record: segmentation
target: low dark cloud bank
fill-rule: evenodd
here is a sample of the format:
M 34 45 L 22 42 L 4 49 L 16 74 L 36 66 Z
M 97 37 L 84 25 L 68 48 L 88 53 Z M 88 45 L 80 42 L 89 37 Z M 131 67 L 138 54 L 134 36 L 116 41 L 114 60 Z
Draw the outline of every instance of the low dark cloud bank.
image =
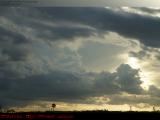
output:
M 140 70 L 132 69 L 129 65 L 125 64 L 122 64 L 122 65 L 118 67 L 116 72 L 112 73 L 106 72 L 98 73 L 100 74 L 94 73 L 73 73 L 65 71 L 53 71 L 47 74 L 43 74 L 30 76 L 25 78 L 21 78 L 21 79 L 17 77 L 7 78 L 5 76 L 1 76 L 1 93 L 0 97 L 1 103 L 6 104 L 15 104 L 14 101 L 15 100 L 26 103 L 35 100 L 50 100 L 67 101 L 71 100 L 73 102 L 79 101 L 80 100 L 81 102 L 85 99 L 89 97 L 101 96 L 106 95 L 116 94 L 120 94 L 121 92 L 125 92 L 131 94 L 143 94 L 143 90 L 140 86 L 142 82 L 140 80 L 138 72 Z

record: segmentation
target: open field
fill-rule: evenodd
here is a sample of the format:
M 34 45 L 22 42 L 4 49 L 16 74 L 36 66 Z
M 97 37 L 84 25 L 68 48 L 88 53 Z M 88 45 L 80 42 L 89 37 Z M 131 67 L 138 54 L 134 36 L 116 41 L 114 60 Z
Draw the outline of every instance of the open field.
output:
M 143 120 L 141 119 L 148 120 L 155 120 L 153 119 L 159 120 L 160 118 L 160 112 L 136 112 L 130 111 L 126 112 L 114 111 L 115 112 L 109 111 L 56 111 L 50 112 L 52 111 L 48 111 L 44 112 L 24 112 L 6 113 L 0 113 L 0 119 L 31 119 L 50 119 L 50 120 L 54 119 L 63 120 L 63 119 L 68 120 L 72 120 L 76 119 L 81 120 L 95 119 L 99 120 L 102 119 L 102 118 L 107 120 L 118 119 L 128 120 L 133 119 L 137 120 L 138 119 Z

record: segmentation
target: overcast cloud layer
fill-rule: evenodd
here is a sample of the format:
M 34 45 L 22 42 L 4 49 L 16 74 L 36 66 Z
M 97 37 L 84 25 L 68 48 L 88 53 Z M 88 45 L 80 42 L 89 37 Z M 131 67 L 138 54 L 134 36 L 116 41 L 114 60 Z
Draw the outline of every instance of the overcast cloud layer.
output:
M 78 103 L 87 103 L 88 98 L 106 96 L 110 99 L 108 103 L 111 104 L 133 104 L 144 103 L 154 105 L 159 105 L 160 90 L 157 86 L 153 85 L 149 87 L 148 91 L 144 90 L 141 86 L 142 83 L 140 74 L 140 69 L 134 69 L 129 65 L 123 63 L 119 64 L 117 54 L 124 53 L 125 49 L 127 54 L 140 60 L 151 59 L 153 56 L 156 61 L 159 60 L 160 34 L 159 36 L 160 26 L 160 18 L 148 15 L 150 13 L 160 12 L 158 10 L 154 10 L 147 8 L 139 8 L 137 11 L 147 12 L 147 15 L 140 14 L 133 12 L 129 12 L 119 8 L 115 10 L 110 8 L 0 8 L 0 104 L 8 106 L 16 106 L 28 104 L 29 102 L 36 101 L 58 101 Z M 98 73 L 85 70 L 83 63 L 84 56 L 89 56 L 86 61 L 94 60 L 96 55 L 96 45 L 95 53 L 89 52 L 90 55 L 84 52 L 91 49 L 88 44 L 94 44 L 90 42 L 96 42 L 90 38 L 95 38 L 97 42 L 101 43 L 102 38 L 106 42 L 112 37 L 105 39 L 105 36 L 112 32 L 120 36 L 132 44 L 135 40 L 139 42 L 141 50 L 137 52 L 133 51 L 128 52 L 125 47 L 114 45 L 118 47 L 114 50 L 108 49 L 103 49 L 108 51 L 104 51 L 104 53 L 99 50 L 99 53 L 103 53 L 101 56 L 112 57 L 116 59 L 117 56 L 118 66 L 113 72 L 102 71 Z M 135 100 L 131 99 L 135 95 L 139 96 Z M 85 46 L 86 47 L 84 51 L 81 49 Z M 154 52 L 154 56 L 150 55 Z M 110 63 L 113 61 L 108 59 Z M 112 45 L 108 43 L 104 43 L 107 44 Z M 109 67 L 109 62 L 107 67 Z M 94 102 L 94 100 L 89 102 Z

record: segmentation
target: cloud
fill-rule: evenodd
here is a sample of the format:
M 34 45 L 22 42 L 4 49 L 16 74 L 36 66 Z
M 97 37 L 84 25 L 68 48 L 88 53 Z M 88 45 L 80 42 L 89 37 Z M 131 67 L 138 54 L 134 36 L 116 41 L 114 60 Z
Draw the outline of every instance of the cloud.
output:
M 153 85 L 152 84 L 149 88 L 149 94 L 150 94 L 155 97 L 155 96 L 158 97 L 160 96 L 160 89 Z
M 145 13 L 148 13 L 154 15 L 152 14 L 160 13 L 160 9 L 151 8 L 143 7 L 134 7 L 132 8 L 140 11 L 141 11 Z
M 149 84 L 154 84 L 155 86 L 159 86 L 159 76 L 158 71 L 160 70 L 159 67 L 160 66 L 159 59 L 159 48 L 154 48 L 143 46 L 141 46 L 140 50 L 135 52 L 132 51 L 132 49 L 129 53 L 129 57 L 134 57 L 137 61 L 142 72 L 143 75 L 144 73 L 144 78 L 142 79 L 146 80 L 147 79 Z
M 74 40 L 74 37 L 88 37 L 96 34 L 96 29 L 93 28 L 89 26 L 81 24 L 78 25 L 78 23 L 72 23 L 71 21 L 59 20 L 55 17 L 57 16 L 53 17 L 50 13 L 45 13 L 45 11 L 38 10 L 42 8 L 39 8 L 32 8 L 33 11 L 32 12 L 27 8 L 9 8 L 13 11 L 11 13 L 7 13 L 1 17 L 2 25 L 5 29 L 16 29 L 16 31 L 12 31 L 13 33 L 11 34 L 17 33 L 17 31 L 21 34 L 27 35 L 26 34 L 32 35 L 31 36 L 31 38 L 34 39 L 39 39 L 55 41 L 60 40 Z M 11 28 L 9 27 L 11 26 L 5 25 L 7 21 L 9 23 L 13 26 L 15 27 Z M 7 9 L 3 9 L 3 11 L 7 11 L 9 9 L 5 8 Z M 22 39 L 21 42 L 23 42 Z M 17 19 L 14 18 L 16 17 Z
M 129 65 L 125 64 L 122 64 L 121 66 L 117 68 L 118 77 L 117 80 L 120 85 L 121 85 L 121 89 L 128 92 L 129 93 L 135 93 L 137 94 L 142 92 L 143 91 L 141 87 L 140 86 L 142 82 L 140 81 L 139 70 L 135 69 L 132 69 Z
M 99 91 L 105 94 L 105 93 L 109 92 L 109 94 L 113 94 L 117 93 L 126 92 L 132 94 L 141 94 L 143 93 L 143 89 L 140 86 L 142 82 L 140 80 L 139 73 L 138 73 L 139 71 L 135 69 L 132 69 L 129 65 L 125 64 L 121 64 L 117 69 L 115 73 L 107 73 L 103 72 L 96 78 L 96 82 L 95 82 L 97 87 Z
M 139 70 L 134 69 L 126 64 L 122 64 L 113 72 L 102 72 L 98 73 L 90 72 L 86 72 L 81 65 L 81 57 L 76 50 L 74 50 L 64 47 L 66 42 L 73 42 L 82 38 L 84 42 L 90 36 L 99 38 L 103 38 L 107 33 L 112 32 L 127 38 L 136 39 L 146 46 L 159 48 L 159 33 L 160 25 L 159 18 L 155 18 L 148 16 L 139 15 L 134 13 L 128 13 L 122 10 L 116 11 L 111 9 L 99 8 L 1 8 L 0 27 L 0 103 L 7 105 L 22 105 L 27 104 L 32 101 L 41 100 L 71 102 L 85 102 L 85 99 L 92 97 L 99 97 L 105 95 L 121 95 L 121 93 L 126 93 L 136 95 L 141 95 L 146 94 L 141 87 L 142 82 L 140 81 Z M 141 50 L 139 53 L 131 52 L 132 55 L 141 58 L 143 58 L 147 53 Z M 151 89 L 148 91 L 155 91 L 155 89 Z M 109 56 L 109 58 L 112 54 L 108 52 Z M 110 103 L 114 103 L 112 98 Z M 156 89 L 157 94 L 159 90 L 160 89 Z M 142 100 L 137 102 L 143 102 Z M 122 103 L 123 98 L 120 102 Z
M 23 62 L 24 67 L 25 62 L 31 64 L 30 70 L 34 68 L 31 66 L 51 66 L 55 69 L 56 68 L 63 68 L 67 69 L 67 67 L 75 66 L 77 63 L 81 66 L 80 60 L 81 55 L 78 59 L 78 55 L 70 51 L 70 55 L 63 55 L 63 57 L 58 57 L 66 50 L 58 50 L 61 48 L 55 47 L 56 45 L 65 44 L 65 43 L 58 42 L 64 40 L 70 42 L 74 40 L 79 37 L 83 37 L 96 36 L 102 37 L 108 32 L 114 32 L 125 37 L 136 38 L 146 45 L 154 47 L 158 45 L 158 41 L 153 39 L 148 41 L 147 40 L 154 36 L 154 37 L 159 36 L 156 31 L 159 29 L 158 24 L 158 18 L 147 17 L 131 13 L 127 13 L 123 11 L 115 11 L 111 9 L 95 8 L 60 8 L 32 8 L 32 10 L 27 8 L 1 8 L 2 10 L 0 20 L 1 20 L 0 29 L 1 38 L 0 41 L 1 45 L 0 54 L 1 60 L 7 67 L 9 66 L 5 64 L 10 64 L 14 62 L 19 65 L 18 61 Z M 34 61 L 39 61 L 39 63 L 47 65 L 34 65 L 37 63 Z M 51 60 L 54 61 L 54 65 L 51 65 Z M 144 24 L 144 22 L 149 22 L 149 24 Z M 154 33 L 152 35 L 149 31 Z M 78 67 L 73 67 L 77 69 Z M 143 32 L 138 31 L 142 30 Z
M 122 105 L 127 104 L 135 106 L 137 106 L 137 104 L 148 104 L 150 106 L 154 105 L 158 105 L 160 104 L 159 99 L 160 101 L 159 97 L 152 97 L 149 95 L 125 95 L 127 94 L 123 95 L 122 94 L 120 95 L 115 95 L 109 96 L 107 97 L 111 100 L 107 103 L 109 104 L 116 105 Z
M 83 43 L 82 47 L 79 48 L 77 52 L 78 52 L 81 57 L 82 65 L 86 70 L 93 71 L 97 71 L 101 72 L 103 70 L 110 71 L 111 69 L 115 69 L 120 64 L 124 62 L 124 59 L 120 57 L 119 58 L 119 54 L 124 54 L 127 50 L 128 48 L 118 45 L 107 43 L 102 43 L 89 41 L 84 43 Z
M 9 48 L 4 48 L 2 51 L 2 55 L 7 56 L 8 56 L 8 60 L 9 59 L 12 61 L 19 61 L 20 60 L 21 61 L 26 60 L 28 55 L 29 55 L 29 49 L 28 49 L 24 47 L 18 47 L 12 46 Z
M 139 79 L 138 74 L 138 70 L 134 69 L 132 69 L 129 65 L 125 64 L 123 64 L 117 68 L 116 72 L 112 73 L 107 72 L 97 73 L 86 73 L 88 72 L 79 73 L 63 71 L 50 71 L 50 73 L 36 75 L 32 75 L 27 77 L 22 78 L 18 77 L 20 76 L 3 79 L 6 78 L 1 76 L 0 80 L 2 84 L 2 89 L 0 97 L 1 98 L 1 102 L 2 104 L 11 105 L 15 105 L 15 100 L 16 102 L 17 100 L 16 105 L 22 104 L 24 101 L 24 104 L 34 101 L 39 100 L 46 101 L 46 100 L 50 101 L 55 100 L 53 101 L 74 102 L 85 103 L 85 98 L 87 101 L 87 98 L 97 96 L 99 97 L 104 95 L 119 94 L 122 92 L 125 92 L 129 94 L 142 94 L 143 90 L 140 86 L 141 82 Z
M 136 14 L 132 13 L 128 13 L 123 11 L 116 11 L 107 9 L 99 8 L 53 8 L 43 9 L 40 8 L 39 10 L 51 15 L 51 16 L 55 17 L 59 20 L 71 21 L 74 23 L 79 23 L 83 24 L 88 25 L 96 29 L 100 35 L 102 35 L 109 31 L 115 32 L 125 37 L 137 39 L 142 43 L 147 46 L 155 47 L 159 47 L 160 44 L 158 38 L 159 40 L 159 35 L 157 31 L 159 31 L 160 21 L 159 23 L 159 18 L 157 18 L 146 16 Z
M 158 48 L 160 44 L 159 41 L 159 35 L 157 31 L 159 31 L 160 25 L 159 18 L 148 16 L 139 15 L 134 13 L 129 13 L 122 10 L 116 11 L 111 9 L 101 8 L 72 8 L 58 7 L 52 8 L 48 7 L 46 8 L 34 8 L 30 9 L 24 8 L 10 8 L 14 10 L 13 11 L 4 15 L 5 14 L 1 14 L 6 18 L 9 19 L 18 26 L 24 26 L 31 29 L 32 32 L 34 37 L 48 39 L 53 41 L 61 39 L 70 40 L 74 40 L 75 37 L 87 37 L 91 36 L 96 35 L 102 36 L 108 32 L 115 32 L 125 37 L 139 40 L 141 43 L 147 46 L 154 47 Z M 4 9 L 2 10 L 6 12 L 8 9 Z M 16 20 L 15 17 L 19 17 Z M 149 10 L 152 11 L 152 9 Z M 79 24 L 79 26 L 76 25 Z M 33 16 L 31 17 L 28 16 Z
M 107 96 L 108 99 L 110 99 L 110 101 L 108 101 L 108 104 L 113 104 L 117 105 L 118 104 L 123 105 L 121 104 L 126 104 L 126 103 L 131 105 L 135 105 L 138 106 L 135 104 L 144 104 L 154 106 L 152 105 L 156 106 L 160 104 L 159 100 L 160 102 L 159 94 L 160 96 L 160 89 L 157 87 L 153 85 L 150 85 L 148 91 L 146 91 L 142 94 L 136 95 L 138 94 L 114 94 L 111 96 Z
M 141 60 L 143 60 L 147 59 L 151 57 L 149 53 L 148 52 L 144 50 L 140 50 L 139 52 L 135 52 L 131 51 L 129 55 L 132 57 L 135 57 Z

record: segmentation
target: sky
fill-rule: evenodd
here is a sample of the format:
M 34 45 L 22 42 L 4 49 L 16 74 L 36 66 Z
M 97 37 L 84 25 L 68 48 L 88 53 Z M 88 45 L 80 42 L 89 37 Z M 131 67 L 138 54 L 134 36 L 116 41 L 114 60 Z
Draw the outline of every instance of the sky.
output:
M 159 33 L 160 29 L 160 9 L 151 7 L 118 7 L 114 8 L 108 7 L 103 8 L 101 7 L 33 7 L 29 8 L 21 7 L 12 7 L 8 8 L 2 7 L 0 10 L 0 105 L 4 108 L 14 108 L 17 110 L 29 111 L 34 110 L 50 110 L 52 102 L 57 104 L 56 110 L 93 110 L 97 109 L 120 110 L 122 111 L 129 110 L 131 105 L 134 110 L 144 110 L 151 111 L 154 105 L 159 110 L 160 100 L 160 83 L 159 78 L 160 62 L 160 37 Z
M 102 7 L 109 6 L 113 7 L 122 6 L 131 6 L 144 7 L 148 6 L 155 7 L 159 7 L 160 3 L 160 0 L 97 0 L 99 1 L 95 0 L 44 0 L 46 1 L 42 0 L 36 0 L 32 1 L 32 0 L 29 2 L 21 2 L 17 5 L 21 5 L 23 6 L 27 5 L 36 6 L 59 6 L 57 7 L 66 6 L 70 7 L 72 6 L 81 7 L 79 6 L 84 7 L 84 6 L 86 7 L 90 6 L 94 7 L 97 6 Z M 10 5 L 15 5 L 15 3 L 10 3 Z

